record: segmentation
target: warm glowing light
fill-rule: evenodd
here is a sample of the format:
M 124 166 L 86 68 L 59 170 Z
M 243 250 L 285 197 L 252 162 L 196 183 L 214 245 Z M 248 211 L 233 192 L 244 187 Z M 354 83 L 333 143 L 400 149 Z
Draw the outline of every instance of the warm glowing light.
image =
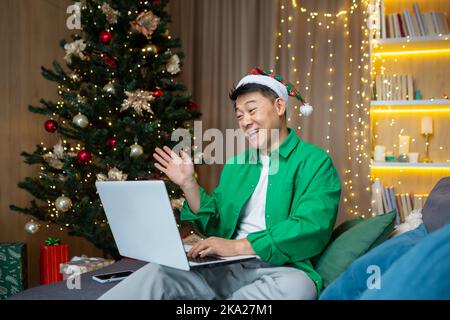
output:
M 449 54 L 450 52 L 450 48 L 448 49 L 438 49 L 418 50 L 394 51 L 380 52 L 376 52 L 376 49 L 374 49 L 374 54 L 376 57 L 387 56 L 396 56 L 403 55 L 401 56 L 410 55 L 426 55 L 445 54 Z
M 450 107 L 446 108 L 439 107 L 433 108 L 428 107 L 420 108 L 400 108 L 388 107 L 388 106 L 384 108 L 380 108 L 374 109 L 372 106 L 371 113 L 374 114 L 380 114 L 382 113 L 387 114 L 394 113 L 410 115 L 415 113 L 419 114 L 423 114 L 432 113 L 434 114 L 439 113 L 446 114 L 450 113 Z
M 407 164 L 404 166 L 386 166 L 380 165 L 372 166 L 371 174 L 375 176 L 377 171 L 381 171 L 385 173 L 389 171 L 393 173 L 395 172 L 400 173 L 408 173 L 410 174 L 427 172 L 434 171 L 450 173 L 450 166 L 444 163 L 442 164 L 432 164 L 432 166 L 412 164 Z

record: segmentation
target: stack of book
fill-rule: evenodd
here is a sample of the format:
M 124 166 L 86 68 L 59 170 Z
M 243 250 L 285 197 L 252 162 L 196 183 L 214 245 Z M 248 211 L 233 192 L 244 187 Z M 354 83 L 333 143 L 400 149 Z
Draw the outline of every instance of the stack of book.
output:
M 377 75 L 375 78 L 374 95 L 374 100 L 414 100 L 414 88 L 413 79 L 411 75 Z
M 412 37 L 429 36 L 445 34 L 449 34 L 449 29 L 446 14 L 441 12 L 428 12 L 422 13 L 417 3 L 413 3 L 413 9 L 412 13 L 405 7 L 402 12 L 390 14 L 385 16 L 384 11 L 384 1 L 380 0 L 380 7 L 376 9 L 380 17 L 376 20 L 380 22 L 379 30 L 381 31 L 374 34 L 375 38 L 387 38 Z
M 408 194 L 410 193 L 395 194 L 395 191 L 393 187 L 385 187 L 377 177 L 372 184 L 372 212 L 377 215 L 381 215 L 390 212 L 395 209 L 397 212 L 396 224 L 404 223 L 406 218 L 411 212 L 423 208 L 428 195 L 418 194 Z

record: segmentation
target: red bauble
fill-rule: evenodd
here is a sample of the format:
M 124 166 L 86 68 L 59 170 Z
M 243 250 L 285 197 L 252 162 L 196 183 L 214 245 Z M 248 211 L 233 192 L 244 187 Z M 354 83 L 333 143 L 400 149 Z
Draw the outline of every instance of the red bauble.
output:
M 53 120 L 47 120 L 44 125 L 45 129 L 47 132 L 54 133 L 57 129 L 57 122 Z
M 192 112 L 193 111 L 197 111 L 199 108 L 198 104 L 194 103 L 195 102 L 190 101 L 188 107 L 188 111 Z
M 113 148 L 116 147 L 117 143 L 117 139 L 114 137 L 110 137 L 112 138 L 108 138 L 106 144 L 109 148 Z
M 152 96 L 156 98 L 161 97 L 162 97 L 164 93 L 162 89 L 157 89 L 156 91 L 152 93 Z
M 99 36 L 99 42 L 101 42 L 103 44 L 107 45 L 111 42 L 112 38 L 112 34 L 110 32 L 106 31 L 102 31 Z
M 97 50 L 93 50 L 92 55 L 94 55 L 101 58 L 104 63 L 110 68 L 112 69 L 116 69 L 117 67 L 116 61 L 114 57 L 111 57 L 102 52 Z
M 103 59 L 103 61 L 108 67 L 112 69 L 116 69 L 117 67 L 117 65 L 115 59 L 111 57 L 105 55 L 102 59 Z
M 92 154 L 88 151 L 84 150 L 80 150 L 77 155 L 77 159 L 79 163 L 83 164 L 87 164 L 92 158 Z

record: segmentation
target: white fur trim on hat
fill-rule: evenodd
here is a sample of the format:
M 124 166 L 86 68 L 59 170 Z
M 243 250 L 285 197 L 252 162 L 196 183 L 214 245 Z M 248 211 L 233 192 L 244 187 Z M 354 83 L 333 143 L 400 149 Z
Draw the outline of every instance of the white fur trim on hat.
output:
M 288 103 L 288 97 L 289 97 L 287 89 L 285 85 L 271 77 L 263 75 L 248 75 L 243 78 L 240 81 L 236 87 L 236 89 L 246 84 L 253 83 L 260 84 L 268 87 L 273 90 L 276 94 L 286 102 L 286 106 Z

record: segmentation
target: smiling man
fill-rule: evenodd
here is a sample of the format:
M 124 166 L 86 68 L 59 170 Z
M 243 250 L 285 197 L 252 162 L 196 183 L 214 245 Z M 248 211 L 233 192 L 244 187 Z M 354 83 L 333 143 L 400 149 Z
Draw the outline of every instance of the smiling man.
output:
M 213 268 L 207 268 L 188 272 L 150 264 L 120 284 L 120 295 L 108 297 L 166 299 L 316 299 L 322 288 L 322 279 L 314 269 L 312 259 L 322 252 L 329 240 L 336 218 L 341 190 L 339 178 L 331 159 L 325 151 L 299 139 L 294 130 L 287 127 L 286 116 L 289 95 L 302 99 L 292 85 L 283 83 L 280 77 L 262 69 L 255 69 L 242 79 L 230 94 L 239 126 L 245 133 L 250 145 L 248 150 L 229 159 L 223 169 L 219 184 L 210 195 L 194 179 L 194 167 L 191 159 L 186 153 L 176 154 L 167 147 L 155 150 L 156 167 L 182 188 L 186 198 L 181 214 L 181 219 L 194 222 L 199 231 L 208 237 L 194 245 L 188 255 L 192 257 L 211 255 L 230 256 L 245 254 L 257 254 L 261 259 Z M 310 113 L 309 106 L 304 105 L 301 112 Z

